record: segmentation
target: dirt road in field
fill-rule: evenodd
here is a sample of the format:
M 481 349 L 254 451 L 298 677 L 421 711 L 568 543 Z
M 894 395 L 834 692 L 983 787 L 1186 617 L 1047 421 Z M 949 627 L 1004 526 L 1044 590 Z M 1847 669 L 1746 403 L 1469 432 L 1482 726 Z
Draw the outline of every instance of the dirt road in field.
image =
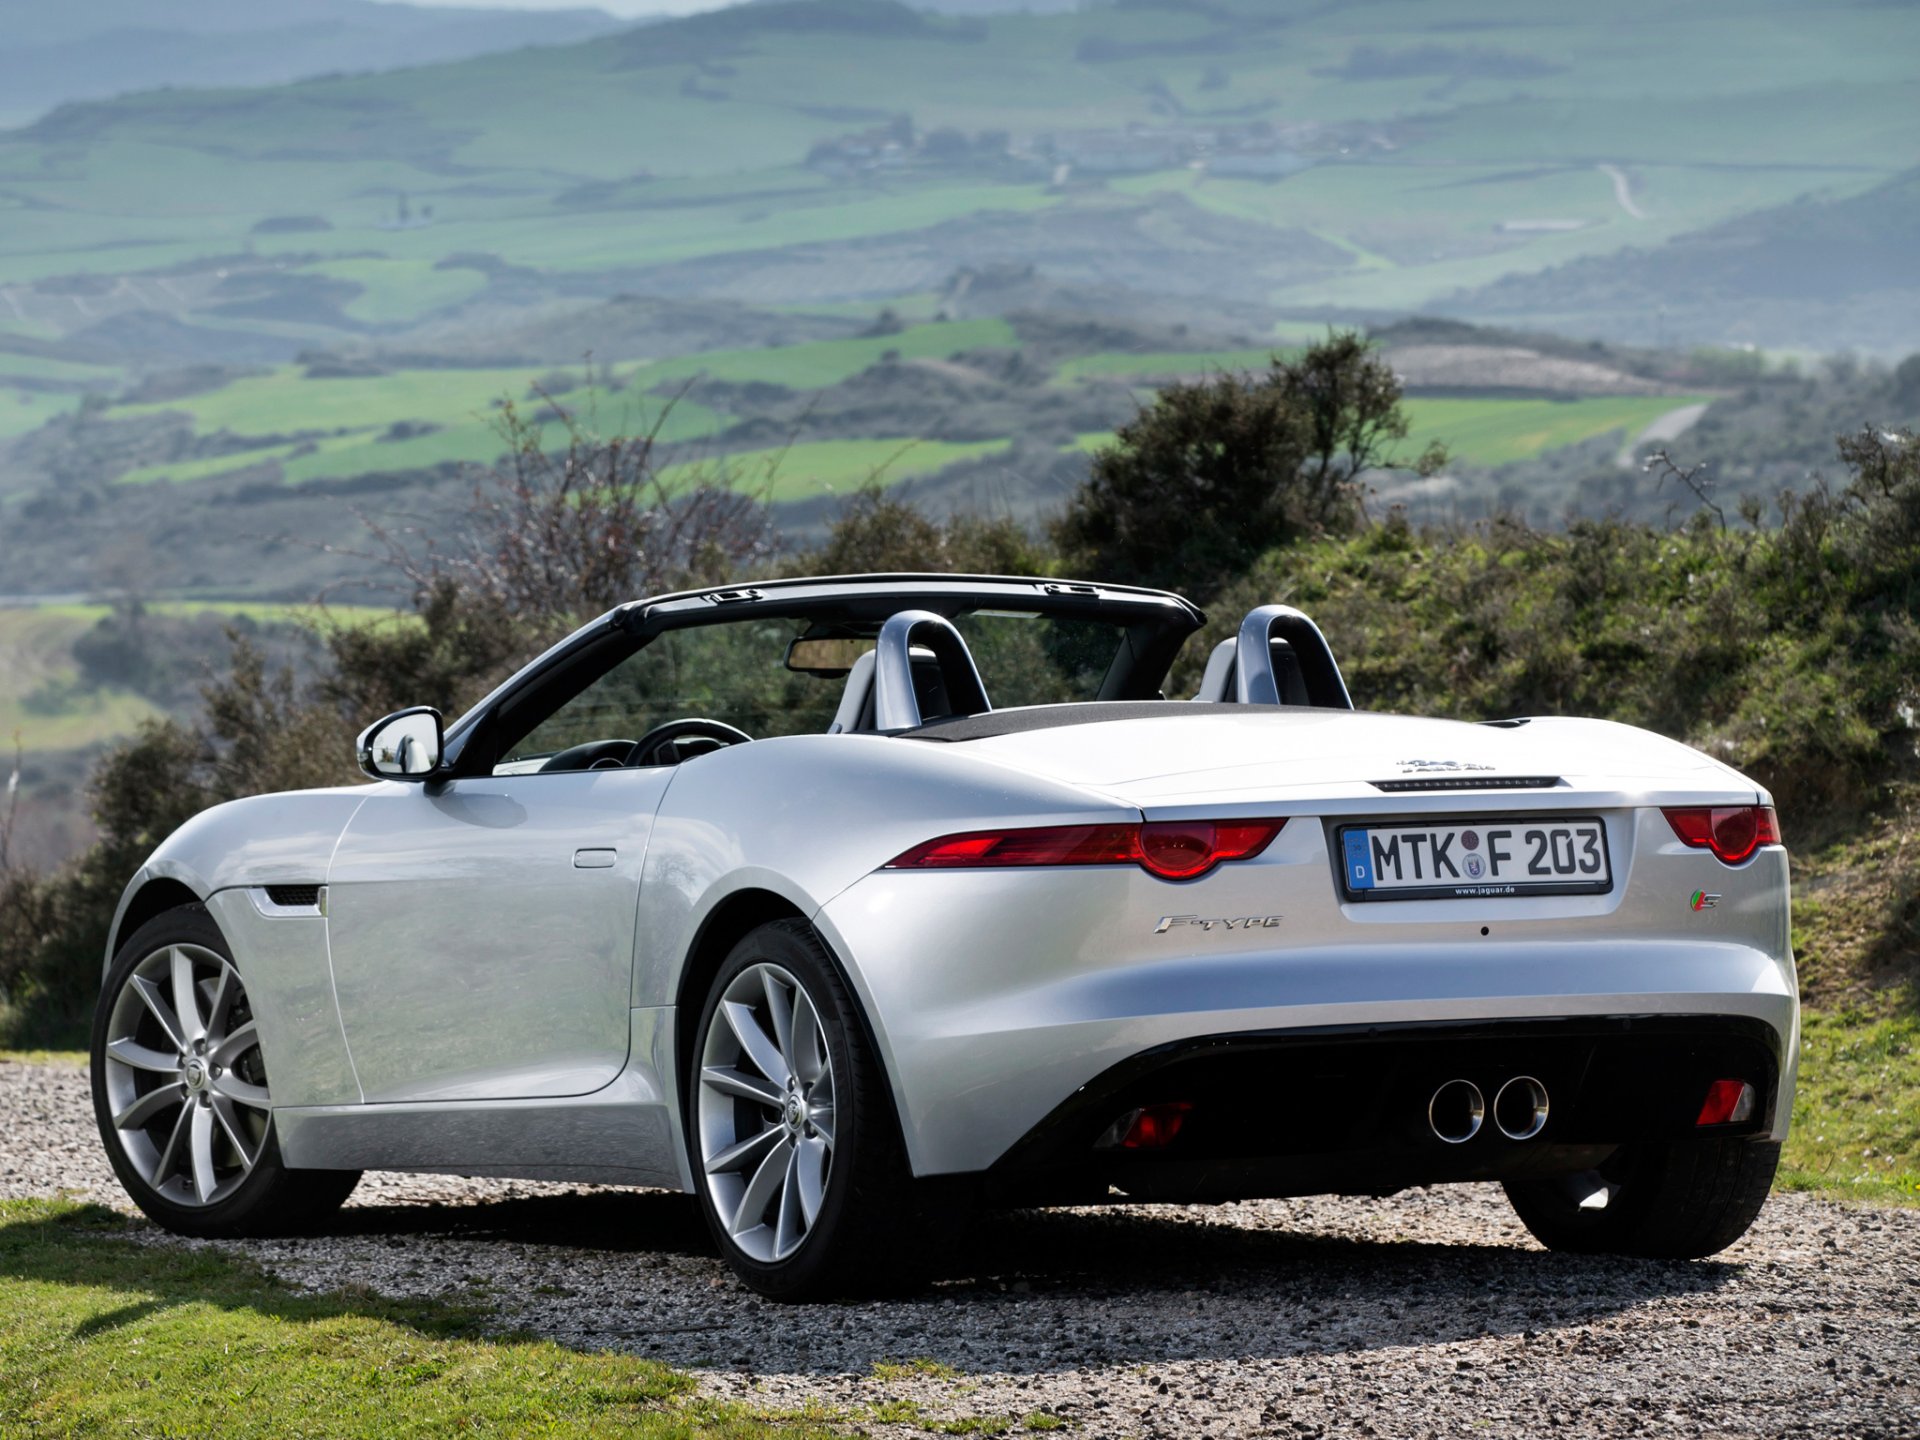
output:
M 880 1303 L 782 1308 L 741 1290 L 714 1254 L 688 1200 L 656 1193 L 371 1174 L 328 1238 L 220 1244 L 296 1284 L 488 1302 L 502 1322 L 585 1348 L 625 1350 L 701 1370 L 708 1391 L 775 1408 L 820 1401 L 864 1434 L 905 1438 L 958 1422 L 1006 1422 L 1016 1434 L 1056 1416 L 1082 1437 L 1315 1436 L 1823 1436 L 1899 1440 L 1920 1436 L 1920 1211 L 1852 1208 L 1801 1195 L 1776 1195 L 1748 1238 L 1715 1261 L 1665 1264 L 1548 1255 L 1526 1236 L 1492 1186 L 1413 1191 L 1384 1200 L 1306 1200 L 1221 1207 L 1029 1213 L 986 1220 L 924 1294 Z M 0 1196 L 75 1193 L 125 1208 L 93 1134 L 84 1074 L 73 1067 L 0 1063 Z

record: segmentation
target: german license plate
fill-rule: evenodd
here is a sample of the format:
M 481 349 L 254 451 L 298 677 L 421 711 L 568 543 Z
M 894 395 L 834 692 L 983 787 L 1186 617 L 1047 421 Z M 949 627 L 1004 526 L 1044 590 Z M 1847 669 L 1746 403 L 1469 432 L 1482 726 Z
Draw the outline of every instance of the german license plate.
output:
M 1597 816 L 1543 816 L 1486 818 L 1341 826 L 1337 834 L 1345 897 L 1350 900 L 1396 900 L 1604 893 L 1612 888 L 1605 826 Z

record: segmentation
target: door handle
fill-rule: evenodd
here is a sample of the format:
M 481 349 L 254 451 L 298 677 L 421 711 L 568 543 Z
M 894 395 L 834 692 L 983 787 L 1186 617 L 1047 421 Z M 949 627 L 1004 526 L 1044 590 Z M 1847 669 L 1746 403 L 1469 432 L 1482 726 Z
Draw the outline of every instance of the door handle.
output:
M 611 868 L 616 864 L 617 850 L 612 848 L 582 848 L 575 851 L 573 857 L 573 867 L 577 869 L 590 869 Z

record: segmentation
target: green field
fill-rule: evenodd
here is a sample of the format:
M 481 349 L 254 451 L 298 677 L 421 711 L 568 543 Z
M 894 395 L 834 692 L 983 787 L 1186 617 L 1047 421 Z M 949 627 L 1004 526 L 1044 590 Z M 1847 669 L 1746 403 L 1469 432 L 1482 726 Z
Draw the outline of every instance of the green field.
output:
M 141 722 L 160 716 L 159 708 L 142 696 L 122 687 L 85 685 L 73 654 L 73 643 L 112 611 L 104 604 L 62 604 L 31 607 L 0 607 L 0 718 L 0 750 L 10 751 L 16 741 L 26 753 L 81 749 L 130 734 Z M 262 603 L 177 601 L 154 603 L 147 608 L 161 615 L 221 614 L 247 618 L 263 624 L 295 624 L 312 628 L 373 623 L 393 617 L 393 612 L 364 606 L 300 606 Z
M 1657 397 L 1586 397 L 1575 400 L 1436 398 L 1413 397 L 1404 403 L 1413 429 L 1405 447 L 1408 454 L 1417 454 L 1432 440 L 1444 441 L 1455 461 L 1482 466 L 1505 464 L 1618 431 L 1628 441 L 1658 417 L 1709 397 L 1683 396 Z
M 130 733 L 139 723 L 160 713 L 149 701 L 127 690 L 84 687 L 70 647 L 94 622 L 94 617 L 79 613 L 80 606 L 55 610 L 0 609 L 0 674 L 7 678 L 0 690 L 0 747 L 10 750 L 15 743 L 27 751 L 81 748 Z
M 668 480 L 731 477 L 735 486 L 763 492 L 771 502 L 788 502 L 837 493 L 847 495 L 871 483 L 892 483 L 917 475 L 931 473 L 949 465 L 1002 452 L 1009 446 L 1007 441 L 952 443 L 900 437 L 822 441 L 727 454 L 670 468 L 664 475 Z
M 517 367 L 482 369 L 404 369 L 374 376 L 312 379 L 297 365 L 239 379 L 217 390 L 164 403 L 118 406 L 113 416 L 187 413 L 200 433 L 224 432 L 262 440 L 260 447 L 216 457 L 142 465 L 120 477 L 123 483 L 189 483 L 272 461 L 288 483 L 427 467 L 451 461 L 491 462 L 503 452 L 498 405 L 507 398 L 531 415 L 552 400 L 601 432 L 656 433 L 666 442 L 703 440 L 723 430 L 730 417 L 699 402 L 702 381 L 761 382 L 808 390 L 838 383 L 892 354 L 904 360 L 947 356 L 971 350 L 1011 348 L 1017 341 L 1009 324 L 998 318 L 911 326 L 894 335 L 815 342 L 775 348 L 709 351 L 668 360 L 608 366 L 616 391 L 598 389 L 601 367 Z M 440 427 L 428 434 L 388 440 L 384 432 L 402 422 Z
M 1413 397 L 1403 402 L 1412 426 L 1409 438 L 1398 447 L 1399 459 L 1410 461 L 1432 441 L 1445 442 L 1453 462 L 1476 466 L 1503 465 L 1615 432 L 1630 440 L 1659 416 L 1710 397 L 1678 395 L 1658 397 L 1587 397 L 1576 399 Z M 1113 432 L 1093 432 L 1076 437 L 1075 448 L 1090 453 L 1114 442 Z

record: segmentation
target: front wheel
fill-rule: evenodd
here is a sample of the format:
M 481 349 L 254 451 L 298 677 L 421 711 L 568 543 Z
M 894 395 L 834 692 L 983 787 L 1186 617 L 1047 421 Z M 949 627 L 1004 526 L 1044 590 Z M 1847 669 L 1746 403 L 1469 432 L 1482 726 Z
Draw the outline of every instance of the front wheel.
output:
M 882 1275 L 898 1273 L 897 1258 L 916 1234 L 919 1216 L 884 1077 L 868 1041 L 856 1003 L 816 934 L 800 920 L 761 925 L 736 946 L 711 981 L 688 1060 L 690 1157 L 703 1212 L 724 1256 L 749 1286 L 772 1299 L 795 1300 L 871 1287 Z
M 292 1171 L 282 1164 L 273 1127 L 269 1076 L 250 1000 L 223 935 L 202 904 L 174 908 L 143 926 L 124 944 L 110 968 L 96 1013 L 91 1046 L 92 1089 L 97 1122 L 113 1168 L 133 1201 L 153 1220 L 175 1232 L 208 1238 L 303 1229 L 342 1204 L 359 1179 L 358 1171 Z
M 1505 1190 L 1519 1218 L 1541 1243 L 1554 1250 L 1651 1258 L 1692 1259 L 1713 1255 L 1733 1244 L 1751 1227 L 1766 1199 L 1782 1153 L 1779 1143 L 1737 1138 L 1703 1138 L 1624 1146 L 1598 1169 L 1563 1177 L 1506 1181 Z

